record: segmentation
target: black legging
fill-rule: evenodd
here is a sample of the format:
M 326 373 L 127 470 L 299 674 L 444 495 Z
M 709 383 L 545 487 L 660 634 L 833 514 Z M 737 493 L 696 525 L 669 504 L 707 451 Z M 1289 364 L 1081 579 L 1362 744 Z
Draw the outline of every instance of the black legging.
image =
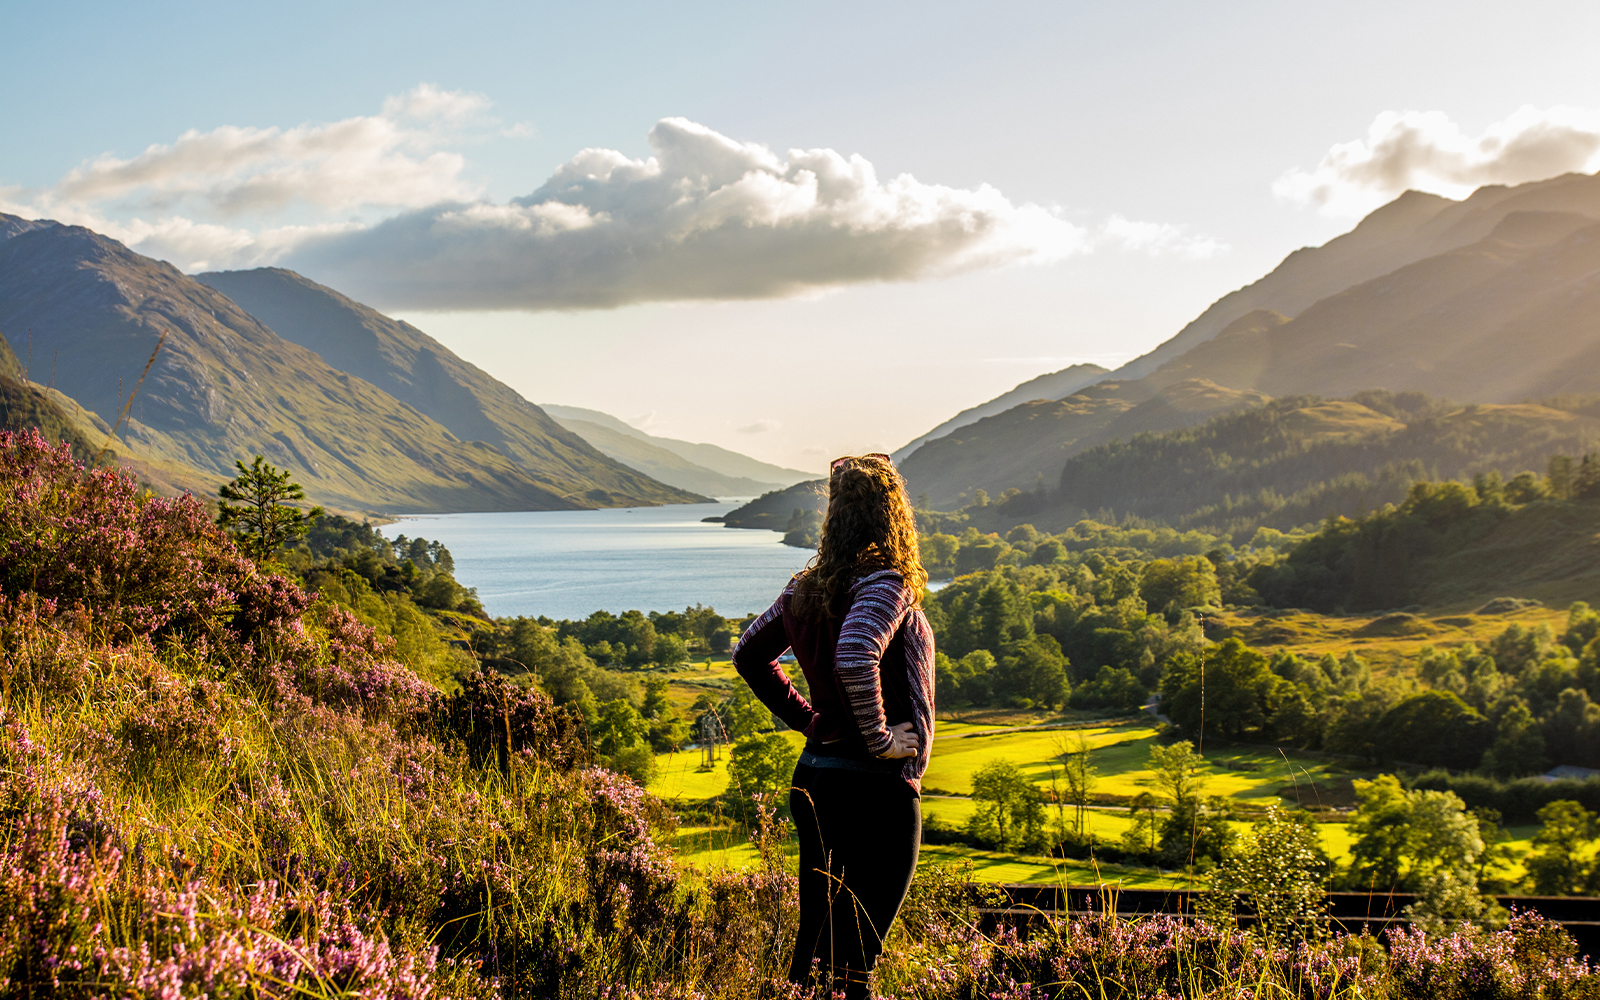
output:
M 900 777 L 802 764 L 796 767 L 790 799 L 800 850 L 799 896 L 800 919 L 790 980 L 806 985 L 815 971 L 833 991 L 842 989 L 847 1000 L 867 997 L 867 977 L 881 952 L 884 940 L 909 888 L 918 858 L 921 827 L 920 798 Z

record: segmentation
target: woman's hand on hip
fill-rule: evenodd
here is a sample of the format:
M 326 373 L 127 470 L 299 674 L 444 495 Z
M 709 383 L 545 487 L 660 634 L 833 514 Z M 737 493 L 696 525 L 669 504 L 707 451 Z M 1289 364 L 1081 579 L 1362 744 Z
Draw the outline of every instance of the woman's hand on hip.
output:
M 890 727 L 889 731 L 891 739 L 891 747 L 879 756 L 885 759 L 894 759 L 912 757 L 917 755 L 920 749 L 920 738 L 912 728 L 912 723 L 906 722 Z

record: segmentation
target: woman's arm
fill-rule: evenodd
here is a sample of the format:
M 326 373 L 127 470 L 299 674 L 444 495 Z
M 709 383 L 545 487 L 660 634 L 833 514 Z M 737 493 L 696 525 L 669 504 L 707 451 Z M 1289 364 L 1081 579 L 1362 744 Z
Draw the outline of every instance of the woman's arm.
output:
M 867 748 L 873 755 L 884 756 L 896 747 L 884 714 L 880 673 L 881 659 L 913 601 L 899 574 L 889 570 L 872 576 L 857 588 L 851 607 L 843 620 L 835 658 L 835 670 Z
M 787 591 L 746 629 L 733 650 L 732 658 L 737 671 L 764 705 L 790 728 L 809 735 L 819 715 L 807 700 L 795 688 L 777 660 L 791 645 L 782 621 L 783 607 L 788 595 Z

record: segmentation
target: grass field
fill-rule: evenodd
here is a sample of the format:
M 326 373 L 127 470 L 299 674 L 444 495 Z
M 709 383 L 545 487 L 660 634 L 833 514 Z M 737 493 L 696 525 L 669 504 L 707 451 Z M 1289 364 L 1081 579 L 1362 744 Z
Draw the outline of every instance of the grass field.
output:
M 932 764 L 924 780 L 923 814 L 962 827 L 977 808 L 969 796 L 975 771 L 993 760 L 1009 760 L 1047 791 L 1062 753 L 1081 736 L 1088 743 L 1097 775 L 1086 823 L 1097 837 L 1116 840 L 1131 825 L 1127 812 L 1117 807 L 1143 791 L 1157 792 L 1148 759 L 1158 731 L 1149 717 L 1104 722 L 1086 721 L 1086 713 L 1037 714 L 1019 710 L 965 710 L 959 719 L 939 721 Z M 1356 652 L 1383 673 L 1412 661 L 1424 645 L 1450 647 L 1469 641 L 1485 644 L 1511 624 L 1565 626 L 1565 608 L 1530 608 L 1503 615 L 1476 615 L 1469 608 L 1419 616 L 1331 616 L 1299 611 L 1262 614 L 1248 609 L 1224 612 L 1216 638 L 1232 635 L 1263 651 L 1288 650 L 1305 657 Z M 1206 760 L 1203 794 L 1228 796 L 1240 806 L 1242 817 L 1235 825 L 1244 829 L 1253 813 L 1272 802 L 1292 808 L 1294 799 L 1281 793 L 1296 786 L 1311 790 L 1300 799 L 1310 806 L 1351 806 L 1350 780 L 1372 776 L 1313 755 L 1278 750 L 1226 746 L 1201 749 Z M 1183 878 L 1151 871 L 980 851 L 949 845 L 926 845 L 922 854 L 928 862 L 966 858 L 980 879 L 994 881 L 1092 883 L 1111 880 L 1129 886 L 1182 884 Z M 727 749 L 707 769 L 698 750 L 660 756 L 652 792 L 669 802 L 691 803 L 719 796 L 727 788 Z M 685 826 L 674 843 L 684 863 L 743 866 L 756 858 L 743 834 L 703 826 Z M 742 683 L 726 657 L 686 665 L 669 672 L 671 700 L 684 711 L 703 695 L 724 699 Z M 1352 839 L 1345 822 L 1318 823 L 1323 848 L 1335 859 L 1348 859 Z M 1502 877 L 1520 878 L 1536 827 L 1523 825 L 1506 831 L 1515 861 Z M 787 733 L 798 747 L 800 734 Z

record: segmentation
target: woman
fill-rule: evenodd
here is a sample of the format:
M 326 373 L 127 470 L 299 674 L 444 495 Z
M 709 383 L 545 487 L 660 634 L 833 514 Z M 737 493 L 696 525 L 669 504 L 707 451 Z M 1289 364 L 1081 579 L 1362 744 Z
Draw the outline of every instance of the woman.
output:
M 742 636 L 732 655 L 738 671 L 762 702 L 788 725 L 808 738 L 794 774 L 790 803 L 800 847 L 800 924 L 789 979 L 798 983 L 820 982 L 852 999 L 867 996 L 867 979 L 912 880 L 921 839 L 920 781 L 927 767 L 933 739 L 933 635 L 917 600 L 928 578 L 919 557 L 916 529 L 903 482 L 886 455 L 836 459 L 831 468 L 826 510 L 816 556 Z M 790 648 L 809 684 L 810 701 L 799 694 L 777 661 Z

